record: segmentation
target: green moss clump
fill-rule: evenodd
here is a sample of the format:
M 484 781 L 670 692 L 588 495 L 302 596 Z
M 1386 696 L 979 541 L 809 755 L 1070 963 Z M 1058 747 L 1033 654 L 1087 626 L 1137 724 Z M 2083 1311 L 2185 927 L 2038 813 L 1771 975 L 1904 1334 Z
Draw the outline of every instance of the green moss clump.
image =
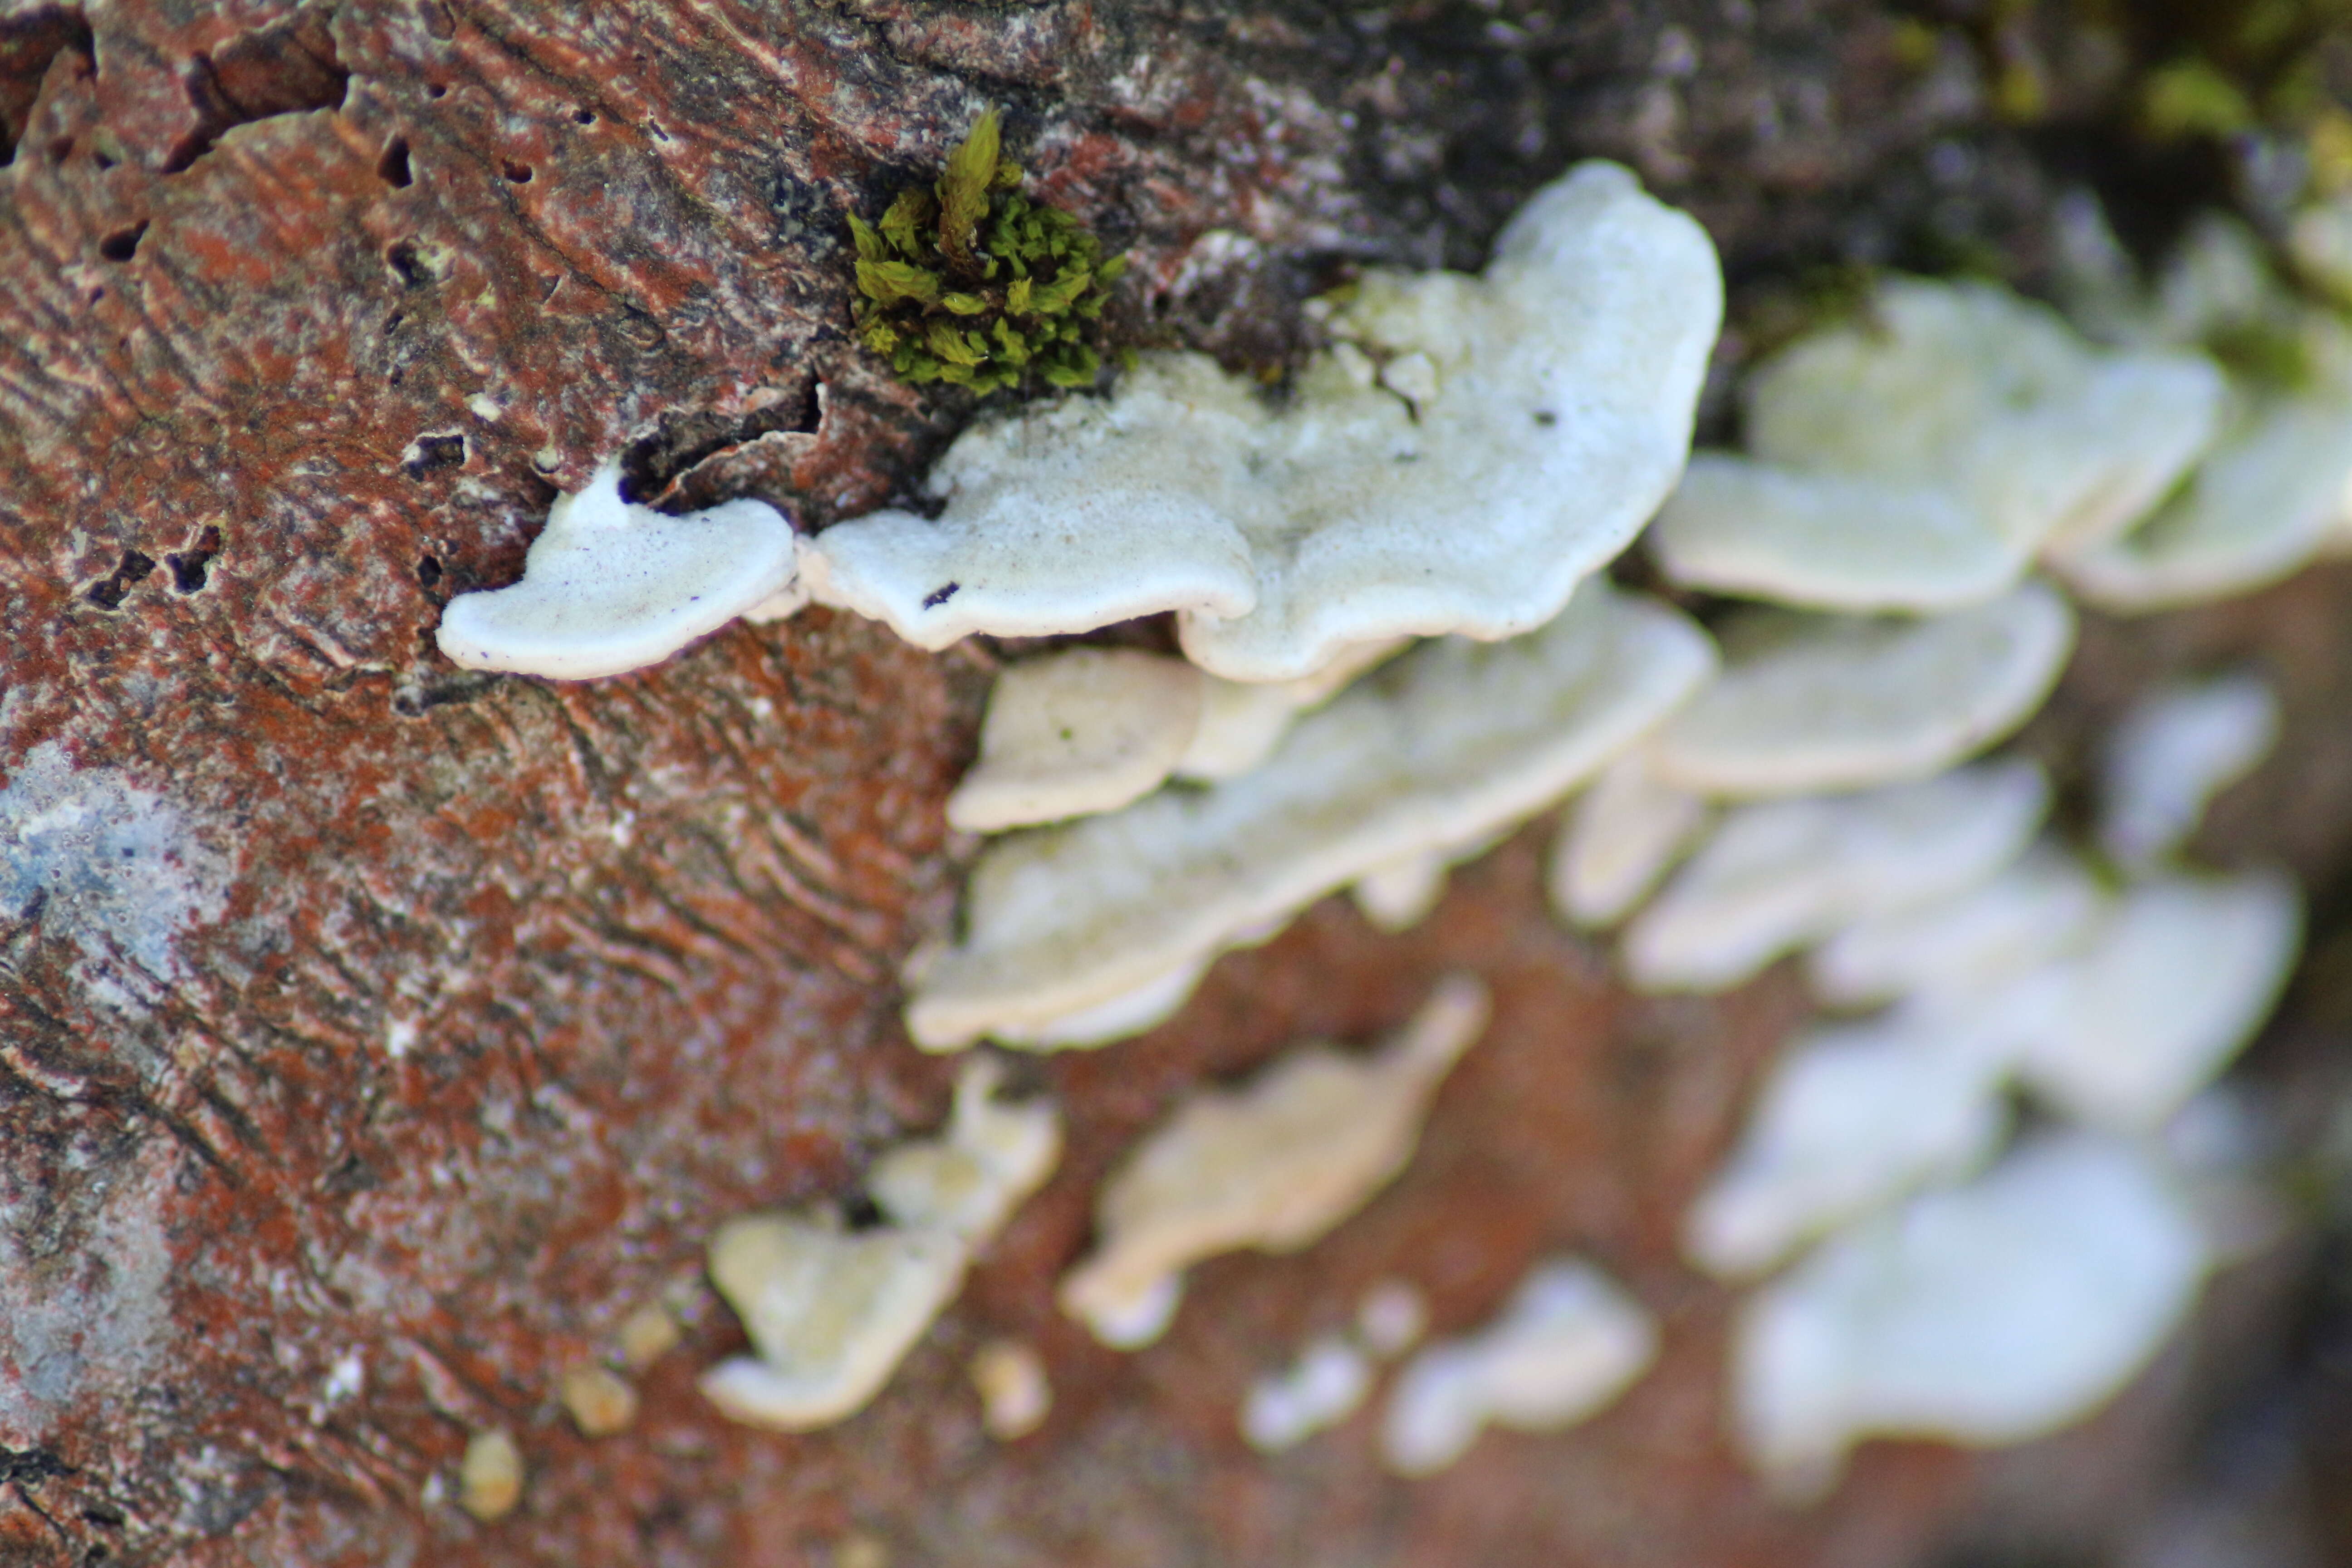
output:
M 853 313 L 858 338 L 911 384 L 947 383 L 982 394 L 1025 384 L 1033 376 L 1058 388 L 1091 385 L 1101 363 L 1091 337 L 1125 258 L 1101 256 L 1097 239 L 1068 215 L 1026 199 L 1020 191 L 1024 173 L 1000 156 L 1000 119 L 992 107 L 978 120 L 934 185 L 901 191 L 876 226 L 851 215 L 858 292 Z

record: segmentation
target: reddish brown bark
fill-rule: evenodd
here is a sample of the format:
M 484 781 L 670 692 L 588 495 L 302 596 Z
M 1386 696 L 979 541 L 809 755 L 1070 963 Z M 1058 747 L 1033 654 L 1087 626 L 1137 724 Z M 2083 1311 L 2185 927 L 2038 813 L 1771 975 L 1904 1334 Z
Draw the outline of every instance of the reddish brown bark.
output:
M 654 671 L 575 687 L 459 673 L 430 636 L 451 594 L 510 581 L 550 498 L 618 450 L 638 491 L 687 502 L 758 493 L 814 527 L 905 491 L 969 407 L 894 385 L 848 340 L 842 216 L 931 164 L 983 102 L 998 101 L 1037 184 L 1139 258 L 1122 331 L 1278 371 L 1306 289 L 1352 257 L 1467 266 L 1517 196 L 1585 152 L 1623 156 L 1710 222 L 1738 281 L 1775 286 L 1815 260 L 1900 252 L 1945 222 L 2031 266 L 2048 183 L 1986 116 L 1966 54 L 1897 69 L 1887 20 L 1866 4 L 1331 13 L 1123 2 L 542 5 L 534 0 L 174 3 L 0 12 L 0 1562 L 824 1563 L 864 1531 L 907 1563 L 1882 1563 L 1913 1553 L 1968 1497 L 1970 1467 L 1933 1450 L 1874 1450 L 1825 1510 L 1778 1512 L 1743 1480 L 1718 1432 L 1724 1298 L 1674 1261 L 1675 1218 L 1729 1132 L 1746 1079 L 1801 1007 L 1785 975 L 1720 1003 L 1634 1001 L 1538 908 L 1534 829 L 1472 869 L 1423 932 L 1383 939 L 1330 903 L 1268 948 L 1228 959 L 1181 1019 L 1147 1040 L 1035 1067 L 1067 1112 L 1072 1152 L 877 1406 L 832 1433 L 789 1439 L 727 1426 L 691 1389 L 735 1332 L 694 1279 L 710 1225 L 747 1206 L 847 1194 L 873 1149 L 941 1115 L 951 1067 L 912 1051 L 895 1021 L 899 958 L 950 917 L 959 862 L 940 804 L 970 750 L 988 652 L 926 656 L 852 618 L 732 628 Z M 1117 1151 L 1190 1083 L 1258 1061 L 1305 1031 L 1360 1037 L 1395 1022 L 1451 963 L 1495 983 L 1498 1022 L 1444 1092 L 1421 1160 L 1366 1215 L 1307 1255 L 1205 1268 L 1169 1342 L 1131 1359 L 1098 1350 L 1050 1310 L 1048 1281 L 1084 1246 L 1090 1190 Z M 1412 1487 L 1380 1478 L 1362 1420 L 1277 1462 L 1249 1454 L 1234 1430 L 1240 1390 L 1389 1272 L 1423 1282 L 1446 1329 L 1484 1317 L 1538 1250 L 1588 1249 L 1666 1316 L 1665 1363 L 1621 1408 L 1568 1439 L 1491 1438 L 1456 1472 Z M 2133 675 L 2182 657 L 2167 637 L 2271 649 L 2305 710 L 2335 700 L 2352 587 L 2329 575 L 2116 656 Z M 698 1318 L 646 1377 L 636 1427 L 592 1444 L 560 1416 L 554 1379 L 665 1293 Z M 2242 841 L 2340 865 L 2345 746 L 2293 747 Z M 1013 1447 L 982 1438 L 961 1357 L 1005 1331 L 1044 1346 L 1059 1399 L 1045 1433 Z M 521 1511 L 488 1527 L 428 1497 L 483 1425 L 513 1428 L 531 1472 Z M 1948 132 L 1974 172 L 1934 187 L 1928 147 Z

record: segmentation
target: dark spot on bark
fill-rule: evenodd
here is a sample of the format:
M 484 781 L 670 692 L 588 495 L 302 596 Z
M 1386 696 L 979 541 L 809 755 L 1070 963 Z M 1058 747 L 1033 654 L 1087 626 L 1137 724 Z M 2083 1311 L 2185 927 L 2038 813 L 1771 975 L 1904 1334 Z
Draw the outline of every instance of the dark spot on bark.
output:
M 330 1196 L 344 1196 L 377 1189 L 382 1185 L 381 1176 L 356 1154 L 348 1156 L 326 1173 L 320 1180 L 320 1190 Z
M 95 64 L 91 33 L 80 11 L 59 6 L 36 6 L 26 14 L 0 19 L 0 166 L 12 162 L 19 142 L 26 129 L 43 80 L 58 56 L 71 49 Z
M 186 75 L 186 88 L 197 116 L 196 125 L 175 142 L 163 165 L 165 174 L 184 171 L 215 145 L 221 135 L 233 127 L 279 115 L 341 107 L 350 74 L 339 59 L 324 9 L 306 6 L 266 26 L 238 35 L 209 56 L 198 55 Z
M 222 535 L 217 526 L 208 525 L 203 529 L 193 545 L 184 551 L 166 553 L 165 561 L 172 574 L 175 590 L 182 595 L 194 594 L 206 586 L 209 565 L 222 549 Z
M 118 160 L 103 151 L 93 151 L 92 161 L 95 167 L 101 172 L 111 170 L 118 165 Z
M 508 160 L 502 166 L 502 174 L 509 183 L 521 184 L 530 182 L 533 176 L 533 171 L 530 166 Z
M 150 575 L 156 569 L 156 562 L 136 550 L 125 550 L 114 573 L 86 589 L 84 596 L 90 602 L 110 612 L 119 607 L 134 584 Z
M 447 89 L 446 85 L 437 82 L 427 84 L 425 89 L 428 99 L 438 100 L 446 96 Z
M 72 1476 L 79 1471 L 46 1449 L 37 1447 L 24 1450 L 0 1449 L 0 1485 L 21 1485 Z
M 419 717 L 436 707 L 471 701 L 496 686 L 499 677 L 488 673 L 468 672 L 434 682 L 411 684 L 397 689 L 390 700 L 394 713 L 409 718 Z
M 961 589 L 960 582 L 951 581 L 926 596 L 922 602 L 922 607 L 927 609 L 940 606 L 949 601 Z
M 442 565 L 435 555 L 427 553 L 420 557 L 416 569 L 416 575 L 421 585 L 428 590 L 436 587 L 441 583 L 444 574 Z
M 858 1194 L 844 1203 L 844 1218 L 846 1228 L 853 1233 L 878 1228 L 886 1224 L 887 1217 L 873 1198 L 866 1194 Z
M 405 287 L 425 287 L 438 280 L 435 269 L 423 258 L 414 240 L 404 239 L 396 242 L 387 248 L 385 256 L 386 264 Z
M 409 143 L 404 136 L 394 136 L 386 144 L 377 164 L 377 174 L 387 184 L 396 188 L 406 188 L 413 184 Z
M 659 349 L 666 341 L 666 330 L 649 312 L 635 305 L 625 306 L 623 317 L 617 328 L 618 335 L 633 347 L 647 353 Z
M 462 434 L 420 435 L 414 443 L 414 455 L 404 462 L 404 467 L 412 479 L 420 479 L 427 472 L 462 466 L 467 458 L 467 439 Z
M 130 227 L 111 233 L 101 238 L 98 247 L 100 257 L 111 262 L 129 262 L 135 257 L 138 247 L 150 225 L 143 220 Z
M 784 428 L 794 433 L 816 435 L 821 426 L 824 405 L 820 391 L 822 384 L 813 378 L 792 405 L 793 410 L 791 421 Z
M 583 127 L 593 126 L 596 122 L 596 115 L 593 110 L 583 107 L 574 110 L 572 117 L 576 123 Z

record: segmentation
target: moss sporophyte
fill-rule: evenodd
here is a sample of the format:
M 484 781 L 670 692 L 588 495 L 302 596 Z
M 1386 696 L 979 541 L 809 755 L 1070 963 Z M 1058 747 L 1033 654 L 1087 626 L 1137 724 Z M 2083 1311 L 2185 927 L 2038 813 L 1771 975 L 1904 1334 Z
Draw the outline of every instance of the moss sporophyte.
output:
M 999 117 L 991 108 L 974 125 L 933 186 L 900 191 L 877 226 L 850 216 L 858 291 L 853 315 L 859 339 L 912 384 L 943 382 L 984 394 L 1038 377 L 1057 388 L 1091 385 L 1100 364 L 1089 338 L 1125 259 L 1101 257 L 1097 240 L 1067 215 L 1021 195 L 1022 170 L 1001 158 Z

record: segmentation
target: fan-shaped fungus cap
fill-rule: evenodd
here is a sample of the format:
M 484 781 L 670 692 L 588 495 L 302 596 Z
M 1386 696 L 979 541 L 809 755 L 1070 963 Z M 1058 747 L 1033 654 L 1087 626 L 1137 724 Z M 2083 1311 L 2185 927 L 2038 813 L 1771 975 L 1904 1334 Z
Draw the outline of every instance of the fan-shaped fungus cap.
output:
M 1842 1226 L 1914 1189 L 1965 1177 L 1991 1158 L 2010 1121 L 1999 1093 L 2000 1066 L 1933 1009 L 1899 1009 L 1861 1025 L 1814 1031 L 1792 1046 L 1770 1068 L 1737 1152 L 1697 1199 L 1685 1222 L 1684 1247 L 1695 1264 L 1722 1278 L 1741 1278 L 1766 1271 L 1803 1243 Z
M 1078 647 L 1013 663 L 1001 671 L 990 693 L 978 760 L 947 801 L 948 821 L 961 830 L 982 833 L 1116 809 L 1157 788 L 1191 746 L 1202 714 L 1203 677 L 1182 660 L 1133 649 Z
M 1722 990 L 1739 984 L 1780 954 L 1863 919 L 1936 901 L 1978 886 L 2013 860 L 2030 840 L 2048 806 L 2049 788 L 2039 768 L 2024 762 L 1979 764 L 1930 780 L 1864 794 L 1764 803 L 1733 810 L 1662 892 L 1628 924 L 1620 952 L 1631 983 L 1644 991 Z
M 1660 782 L 1692 793 L 1727 797 L 1755 797 L 1866 788 L 1937 773 L 2005 737 L 2038 708 L 2055 681 L 2074 644 L 2074 618 L 2064 599 L 2043 584 L 2028 582 L 1998 600 L 1943 616 L 1916 620 L 1808 616 L 1776 610 L 1751 610 L 1725 627 L 1722 676 L 1665 725 L 1648 749 L 1647 763 Z
M 1958 1003 L 2081 947 L 2108 912 L 2109 900 L 2087 868 L 2068 851 L 2043 844 L 1985 883 L 1946 900 L 1858 921 L 1826 940 L 1808 958 L 1808 975 L 1814 994 L 1832 1006 L 1858 1007 L 1915 995 L 1949 997 Z
M 737 500 L 698 513 L 670 517 L 621 499 L 617 463 L 606 463 L 581 491 L 559 498 L 527 555 L 524 578 L 508 588 L 459 595 L 445 609 L 436 638 L 443 654 L 463 667 L 578 679 L 614 675 L 654 664 L 787 589 L 795 580 L 794 534 L 784 516 L 762 501 Z
M 886 621 L 912 642 L 936 648 L 973 632 L 1026 635 L 1073 632 L 1173 608 L 1187 655 L 1213 674 L 1264 682 L 1311 674 L 1356 642 L 1454 631 L 1487 640 L 1524 633 L 1557 615 L 1578 582 L 1622 550 L 1673 485 L 1686 455 L 1695 401 L 1720 317 L 1720 281 L 1713 248 L 1696 222 L 1644 195 L 1623 168 L 1589 163 L 1536 195 L 1505 229 L 1485 276 L 1371 274 L 1330 321 L 1343 345 L 1308 365 L 1283 409 L 1198 354 L 1150 353 L 1108 401 L 1078 399 L 982 424 L 959 438 L 930 479 L 947 503 L 938 521 L 888 511 L 837 525 L 816 540 L 808 567 L 820 597 Z
M 1182 984 L 1222 949 L 1279 926 L 1313 900 L 1422 850 L 1456 851 L 1540 810 L 1641 738 L 1696 688 L 1712 668 L 1712 645 L 1676 613 L 1594 583 L 1556 622 L 1528 637 L 1487 647 L 1453 639 L 1424 644 L 1302 721 L 1265 763 L 1245 776 L 1198 791 L 1163 791 L 1120 811 L 1007 837 L 985 850 L 966 889 L 966 938 L 914 975 L 907 1024 L 915 1041 L 928 1049 L 957 1049 L 988 1034 L 1018 1044 L 1091 1010 L 1143 997 L 1172 1006 L 1161 986 Z
M 2227 878 L 2170 876 L 2150 879 L 2131 889 L 2083 954 L 2026 980 L 2000 1004 L 2000 1024 L 2021 1051 L 2019 1074 L 2043 1097 L 2076 1120 L 2130 1131 L 2151 1131 L 2176 1113 L 2247 1044 L 2274 1005 L 2300 947 L 2301 898 L 2292 879 L 2276 872 L 2252 872 Z
M 2173 855 L 2195 830 L 2208 803 L 2223 789 L 2252 770 L 2276 742 L 2281 721 L 2279 698 L 2260 675 L 2242 673 L 2161 689 L 2140 700 L 2109 737 L 2102 763 L 2104 805 L 2098 824 L 2100 846 L 2119 865 L 2142 869 Z
M 1595 1267 L 1580 1259 L 1551 1259 L 1532 1269 L 1496 1321 L 1472 1335 L 1433 1343 L 1416 1355 L 1401 1374 L 1384 1416 L 1382 1455 L 1390 1469 L 1405 1476 L 1426 1476 L 1445 1468 L 1467 1452 L 1483 1426 L 1493 1424 L 1528 1432 L 1559 1432 L 1601 1412 L 1634 1382 L 1656 1358 L 1659 1333 L 1650 1313 Z
M 1002 1067 L 980 1058 L 961 1074 L 945 1136 L 910 1141 L 886 1153 L 868 1179 L 874 1196 L 891 1223 L 851 1234 L 832 1213 L 764 1213 L 736 1217 L 720 1226 L 709 1247 L 711 1280 L 742 1321 L 756 1355 L 729 1359 L 703 1374 L 701 1389 L 731 1419 L 781 1430 L 805 1431 L 832 1424 L 863 1408 L 956 1293 L 971 1256 L 1047 1176 L 1061 1147 L 1058 1122 L 1049 1105 L 1003 1105 L 993 1099 Z
M 1547 885 L 1552 907 L 1560 917 L 1580 927 L 1601 927 L 1615 922 L 1644 899 L 1706 826 L 1711 812 L 1703 799 L 1659 784 L 1651 774 L 1643 752 L 1638 749 L 1611 764 L 1566 810 L 1549 860 Z
M 1200 1090 L 1123 1160 L 1097 1198 L 1097 1249 L 1064 1279 L 1057 1296 L 1063 1308 L 1108 1344 L 1132 1349 L 1158 1339 L 1179 1303 L 1182 1270 L 1206 1258 L 1244 1247 L 1287 1253 L 1309 1246 L 1354 1212 L 1404 1168 L 1436 1086 L 1486 1026 L 1489 1002 L 1485 986 L 1466 974 L 1445 978 L 1402 1032 L 1369 1058 L 1346 1056 L 1317 1043 L 1296 1048 L 1242 1089 Z
M 1734 1340 L 1734 1400 L 1739 1436 L 1750 1458 L 1788 1493 L 1812 1494 L 1827 1489 L 1853 1442 L 1870 1435 L 1938 1437 L 1976 1445 L 2008 1444 L 2050 1434 L 2084 1416 L 2124 1387 L 2189 1312 L 2210 1259 L 2192 1212 L 2140 1146 L 2084 1134 L 2061 1134 L 2021 1148 L 1969 1187 L 1926 1194 L 1831 1241 L 1747 1300 Z

